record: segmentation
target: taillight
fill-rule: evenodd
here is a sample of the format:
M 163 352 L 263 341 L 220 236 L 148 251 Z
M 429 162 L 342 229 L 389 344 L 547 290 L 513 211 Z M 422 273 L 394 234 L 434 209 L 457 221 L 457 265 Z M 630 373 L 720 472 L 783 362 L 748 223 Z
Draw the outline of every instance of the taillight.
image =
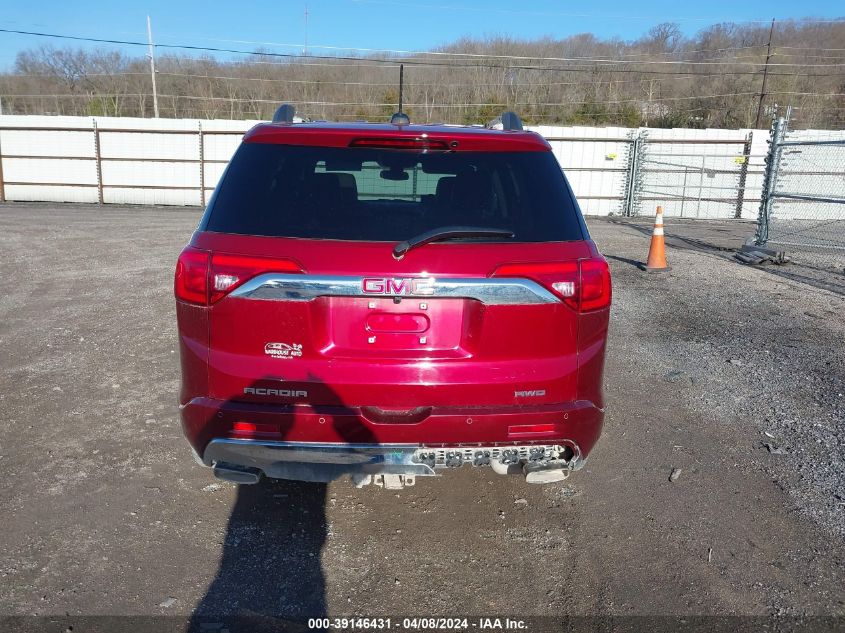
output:
M 248 280 L 265 273 L 302 273 L 301 267 L 292 260 L 224 254 L 218 253 L 214 254 L 188 246 L 180 254 L 176 268 L 174 290 L 177 299 L 190 303 L 201 305 L 211 305 Z
M 188 246 L 183 250 L 178 259 L 175 273 L 174 286 L 174 293 L 177 299 L 190 303 L 202 305 L 207 305 L 208 299 L 207 283 L 208 279 L 208 266 L 210 253 Z
M 531 279 L 541 284 L 562 300 L 569 307 L 584 312 L 601 309 L 610 305 L 611 297 L 611 285 L 608 265 L 603 258 L 561 262 L 529 263 L 515 263 L 502 265 L 493 272 L 494 277 L 519 277 Z
M 580 260 L 581 272 L 581 311 L 589 311 L 601 309 L 609 306 L 611 302 L 612 292 L 610 273 L 608 265 L 604 258 Z
M 265 273 L 302 273 L 301 267 L 291 260 L 215 253 L 212 257 L 209 277 L 210 287 L 209 291 L 210 303 L 214 303 L 250 279 Z
M 568 262 L 522 263 L 505 264 L 496 269 L 494 277 L 517 277 L 528 278 L 538 282 L 559 297 L 564 303 L 577 310 L 578 306 L 578 295 L 579 277 L 577 260 Z

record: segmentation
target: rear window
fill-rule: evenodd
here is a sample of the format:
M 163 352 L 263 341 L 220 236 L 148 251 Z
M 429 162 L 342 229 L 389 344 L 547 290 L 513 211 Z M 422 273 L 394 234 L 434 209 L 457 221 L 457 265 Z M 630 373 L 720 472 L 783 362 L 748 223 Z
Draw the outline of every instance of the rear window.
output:
M 368 148 L 337 148 L 245 143 L 237 150 L 217 191 L 204 230 L 227 233 L 266 236 L 371 241 L 400 241 L 439 227 L 455 225 L 513 230 L 516 241 L 529 242 L 583 240 L 578 212 L 556 159 L 550 152 L 430 152 Z

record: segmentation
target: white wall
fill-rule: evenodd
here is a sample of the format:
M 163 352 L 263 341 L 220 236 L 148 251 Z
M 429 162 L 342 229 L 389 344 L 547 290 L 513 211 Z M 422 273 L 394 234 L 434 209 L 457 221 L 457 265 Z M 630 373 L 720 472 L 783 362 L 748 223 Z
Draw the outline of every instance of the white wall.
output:
M 207 200 L 241 138 L 258 121 L 196 120 L 0 115 L 0 151 L 6 200 L 73 202 L 98 202 L 94 124 L 99 131 L 104 203 L 129 204 L 200 205 L 199 128 L 203 129 L 205 194 Z M 542 126 L 531 128 L 549 139 L 556 157 L 563 167 L 586 215 L 602 215 L 622 213 L 629 143 L 627 139 L 643 130 L 614 127 L 561 127 Z M 682 143 L 691 139 L 733 140 L 745 138 L 749 130 L 651 130 L 647 131 L 651 139 L 670 139 L 673 143 L 650 145 L 662 153 L 699 155 L 717 152 L 742 154 L 742 144 L 699 145 Z M 742 217 L 756 218 L 762 176 L 753 174 L 762 170 L 768 130 L 753 132 L 752 156 Z M 734 209 L 730 205 L 717 205 L 702 217 L 732 217 Z M 668 215 L 677 215 L 671 194 L 664 205 Z M 670 194 L 676 190 L 669 183 L 664 190 Z M 41 128 L 45 130 L 15 130 L 20 127 Z M 189 132 L 185 134 L 161 133 L 178 130 Z M 67 131 L 55 128 L 71 128 L 79 131 Z M 128 130 L 150 131 L 139 134 Z M 728 156 L 727 163 L 736 165 Z
M 577 126 L 569 127 L 537 126 L 529 128 L 548 138 L 556 157 L 563 168 L 585 214 L 596 215 L 621 214 L 625 187 L 628 149 L 630 144 L 627 140 L 634 130 L 628 128 L 612 127 L 601 128 Z
M 199 128 L 203 130 L 206 200 L 212 191 L 242 136 L 256 121 L 197 120 L 34 116 L 0 115 L 0 151 L 6 200 L 74 202 L 98 202 L 95 124 L 99 132 L 104 203 L 128 204 L 200 205 Z M 21 127 L 44 128 L 37 130 L 16 130 Z M 77 186 L 55 186 L 60 183 L 71 183 Z M 161 133 L 184 130 L 185 134 Z

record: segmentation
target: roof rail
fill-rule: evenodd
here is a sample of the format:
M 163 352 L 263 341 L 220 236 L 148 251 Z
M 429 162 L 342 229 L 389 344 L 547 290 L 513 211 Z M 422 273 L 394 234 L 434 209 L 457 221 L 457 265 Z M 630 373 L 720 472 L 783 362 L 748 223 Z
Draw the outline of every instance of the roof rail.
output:
M 282 104 L 276 111 L 273 116 L 272 121 L 274 123 L 294 123 L 295 107 L 290 104 Z
M 487 123 L 485 127 L 489 129 L 500 129 L 508 131 L 522 131 L 524 128 L 520 118 L 514 111 L 507 111 L 495 119 Z

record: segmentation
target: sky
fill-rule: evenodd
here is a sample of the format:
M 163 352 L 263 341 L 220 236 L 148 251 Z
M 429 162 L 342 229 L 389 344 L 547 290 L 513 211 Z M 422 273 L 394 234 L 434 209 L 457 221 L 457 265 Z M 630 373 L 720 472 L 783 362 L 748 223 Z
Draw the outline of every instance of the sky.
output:
M 278 52 L 301 52 L 307 37 L 308 51 L 313 54 L 343 53 L 331 47 L 368 49 L 425 50 L 465 36 L 505 35 L 527 39 L 548 36 L 559 38 L 587 31 L 601 37 L 617 36 L 626 40 L 636 39 L 656 23 L 677 21 L 687 36 L 712 23 L 811 17 L 819 20 L 845 18 L 843 0 L 745 0 L 711 0 L 706 3 L 684 3 L 673 0 L 653 0 L 635 3 L 628 0 L 597 0 L 588 2 L 485 0 L 292 0 L 224 2 L 188 0 L 127 0 L 103 2 L 88 0 L 42 0 L 35 2 L 7 1 L 0 6 L 0 28 L 119 40 L 146 40 L 146 15 L 151 16 L 154 41 L 162 43 L 252 50 L 259 46 Z M 48 43 L 58 46 L 92 47 L 97 45 L 0 32 L 0 70 L 10 70 L 18 51 Z M 140 56 L 146 52 L 141 47 L 98 45 L 107 48 L 119 48 Z

